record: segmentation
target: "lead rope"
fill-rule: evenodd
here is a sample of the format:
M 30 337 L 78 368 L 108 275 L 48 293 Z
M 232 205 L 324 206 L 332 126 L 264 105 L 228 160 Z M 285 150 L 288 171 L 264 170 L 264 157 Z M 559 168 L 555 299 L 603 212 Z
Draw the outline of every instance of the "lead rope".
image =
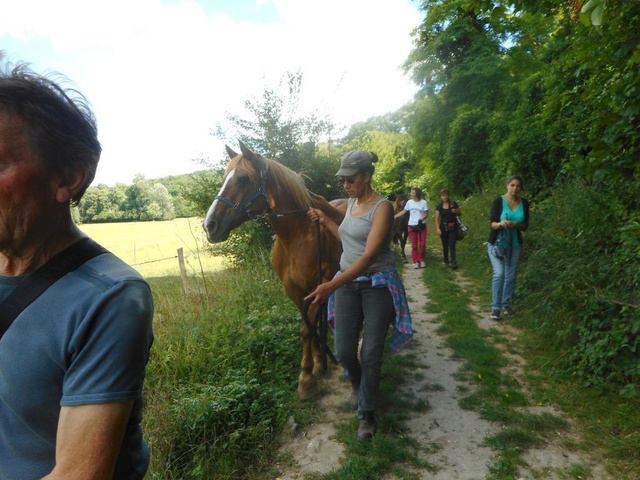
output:
M 327 354 L 331 354 L 335 363 L 337 363 L 332 353 L 329 349 L 327 344 L 328 330 L 328 315 L 327 313 L 328 307 L 326 302 L 320 306 L 316 323 L 320 322 L 320 331 L 321 351 L 323 372 L 328 370 Z M 318 270 L 318 285 L 322 284 L 323 279 L 322 264 L 322 253 L 321 242 L 320 225 L 319 220 L 316 220 L 317 248 Z
M 320 305 L 316 319 L 316 325 L 312 324 L 308 316 L 308 311 L 312 300 L 306 300 L 303 306 L 303 318 L 309 330 L 317 341 L 320 342 L 323 371 L 327 372 L 328 368 L 327 355 L 337 365 L 338 361 L 327 344 L 328 330 L 327 302 Z M 316 220 L 317 253 L 318 263 L 318 286 L 322 283 L 323 278 L 322 265 L 322 254 L 320 228 L 319 220 Z M 318 334 L 318 324 L 320 332 Z
M 327 344 L 328 336 L 328 315 L 326 302 L 320 305 L 316 318 L 316 324 L 312 324 L 308 316 L 311 300 L 306 300 L 303 305 L 302 314 L 303 320 L 315 339 L 320 343 L 321 353 L 323 371 L 327 372 L 328 368 L 327 355 L 337 365 L 338 361 L 330 349 Z M 318 286 L 322 283 L 323 279 L 322 262 L 322 253 L 320 225 L 319 220 L 316 220 L 317 253 L 318 265 Z M 253 216 L 247 212 L 247 215 L 254 220 L 261 218 L 277 217 L 277 218 L 286 216 L 306 213 L 309 209 L 300 209 L 284 212 L 277 212 L 265 213 Z M 318 331 L 318 324 L 319 326 L 319 334 Z

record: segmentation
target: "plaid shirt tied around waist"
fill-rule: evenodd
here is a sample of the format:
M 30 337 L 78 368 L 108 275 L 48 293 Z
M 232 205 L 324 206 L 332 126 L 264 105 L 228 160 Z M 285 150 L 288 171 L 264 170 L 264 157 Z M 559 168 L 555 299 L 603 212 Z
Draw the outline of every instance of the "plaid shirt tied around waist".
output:
M 358 277 L 354 282 L 370 280 L 373 288 L 388 288 L 392 296 L 395 312 L 395 320 L 393 323 L 393 332 L 390 341 L 390 348 L 393 353 L 396 353 L 412 339 L 413 334 L 411 317 L 404 286 L 397 270 L 393 270 L 385 272 L 377 272 L 367 276 Z M 335 300 L 333 292 L 328 299 L 327 310 L 328 323 L 335 333 Z M 341 275 L 342 271 L 338 271 L 334 278 Z

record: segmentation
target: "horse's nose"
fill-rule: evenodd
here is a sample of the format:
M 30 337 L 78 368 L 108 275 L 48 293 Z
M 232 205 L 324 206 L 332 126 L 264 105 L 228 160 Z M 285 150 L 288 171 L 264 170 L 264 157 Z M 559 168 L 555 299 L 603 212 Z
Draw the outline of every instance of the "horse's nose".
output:
M 203 222 L 203 227 L 207 235 L 207 238 L 209 242 L 213 242 L 215 232 L 217 231 L 218 225 L 216 221 L 212 219 L 205 219 Z

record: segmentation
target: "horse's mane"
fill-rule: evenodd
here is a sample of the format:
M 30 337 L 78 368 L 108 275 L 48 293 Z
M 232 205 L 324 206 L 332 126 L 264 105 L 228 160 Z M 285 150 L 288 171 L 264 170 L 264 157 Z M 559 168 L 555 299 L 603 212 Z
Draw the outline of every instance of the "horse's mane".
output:
M 267 174 L 268 189 L 270 190 L 273 197 L 282 198 L 286 199 L 294 204 L 293 208 L 307 209 L 314 203 L 312 197 L 309 191 L 305 185 L 303 177 L 287 167 L 273 160 L 263 157 Z M 255 169 L 253 164 L 242 155 L 238 155 L 230 161 L 225 172 L 225 176 L 234 168 L 241 171 L 249 176 L 254 183 L 259 184 L 260 180 L 259 172 Z

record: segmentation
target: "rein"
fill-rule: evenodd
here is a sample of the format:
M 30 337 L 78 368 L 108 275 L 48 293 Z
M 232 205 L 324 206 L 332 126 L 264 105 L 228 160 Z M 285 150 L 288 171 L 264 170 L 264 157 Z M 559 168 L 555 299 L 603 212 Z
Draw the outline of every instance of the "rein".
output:
M 320 304 L 316 320 L 316 324 L 312 324 L 308 316 L 308 311 L 312 301 L 307 299 L 303 305 L 303 319 L 309 330 L 320 344 L 323 370 L 325 373 L 328 369 L 327 355 L 330 357 L 335 365 L 339 363 L 327 344 L 328 330 L 328 322 L 327 303 Z M 320 228 L 320 223 L 316 219 L 317 254 L 318 264 L 318 286 L 322 283 L 323 274 L 322 271 L 322 254 Z M 318 324 L 320 327 L 320 333 L 318 333 Z

